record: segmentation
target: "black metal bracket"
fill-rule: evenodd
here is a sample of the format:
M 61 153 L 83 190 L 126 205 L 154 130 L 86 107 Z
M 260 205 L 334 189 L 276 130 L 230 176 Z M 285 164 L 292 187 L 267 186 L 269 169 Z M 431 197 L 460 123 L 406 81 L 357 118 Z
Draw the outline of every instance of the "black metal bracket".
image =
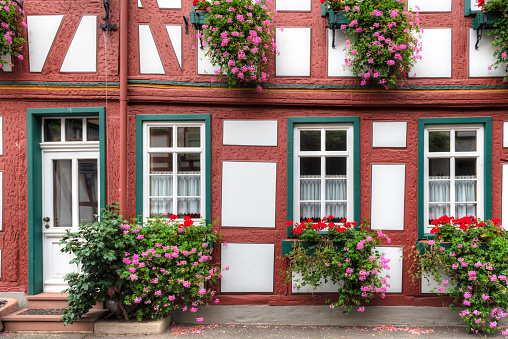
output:
M 109 19 L 110 21 L 109 15 L 110 17 L 110 11 L 109 6 L 110 8 L 109 0 L 103 0 L 103 3 L 106 14 L 104 18 L 101 19 L 105 21 L 105 24 L 101 23 L 100 26 L 100 27 L 103 31 L 116 30 L 117 30 L 117 25 L 115 24 L 110 24 Z
M 185 24 L 185 34 L 189 34 L 188 31 L 188 29 L 189 19 L 184 16 L 183 15 L 183 19 Z
M 488 18 L 488 12 L 485 12 L 484 15 L 484 22 L 480 24 L 480 25 L 476 31 L 477 33 L 477 40 L 475 46 L 475 50 L 479 49 L 478 45 L 480 41 L 482 38 L 483 33 L 483 29 L 487 22 Z
M 23 0 L 19 0 L 18 2 L 18 0 L 14 0 L 21 9 L 23 9 Z M 22 12 L 21 14 L 22 18 L 24 15 Z
M 335 48 L 335 34 L 337 19 L 337 14 L 334 10 L 333 14 L 334 18 L 334 23 L 332 25 L 332 48 Z

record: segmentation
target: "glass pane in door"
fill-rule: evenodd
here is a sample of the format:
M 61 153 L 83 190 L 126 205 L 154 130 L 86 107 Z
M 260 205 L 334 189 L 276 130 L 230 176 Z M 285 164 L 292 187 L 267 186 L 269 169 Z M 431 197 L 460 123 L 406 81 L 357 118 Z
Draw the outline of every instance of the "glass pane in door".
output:
M 98 187 L 97 159 L 80 159 L 78 163 L 79 201 L 79 223 L 90 223 L 95 221 L 94 215 L 98 214 Z
M 53 160 L 53 204 L 54 226 L 57 227 L 72 227 L 72 160 Z

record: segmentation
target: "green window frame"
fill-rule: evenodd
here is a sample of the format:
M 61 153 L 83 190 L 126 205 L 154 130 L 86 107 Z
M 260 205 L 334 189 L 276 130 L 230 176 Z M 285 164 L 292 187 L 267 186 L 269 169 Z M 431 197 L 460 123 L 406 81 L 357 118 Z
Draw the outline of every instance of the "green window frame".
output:
M 419 239 L 426 239 L 433 238 L 432 234 L 426 232 L 426 227 L 428 219 L 426 215 L 425 180 L 426 173 L 425 172 L 426 157 L 425 148 L 425 137 L 426 129 L 435 126 L 449 126 L 451 128 L 456 126 L 461 127 L 479 125 L 483 125 L 483 149 L 479 150 L 483 152 L 483 182 L 481 183 L 483 187 L 483 216 L 486 220 L 491 218 L 491 191 L 492 145 L 492 117 L 458 117 L 456 118 L 420 118 L 418 124 L 418 222 L 418 235 Z M 450 214 L 455 214 L 452 210 Z

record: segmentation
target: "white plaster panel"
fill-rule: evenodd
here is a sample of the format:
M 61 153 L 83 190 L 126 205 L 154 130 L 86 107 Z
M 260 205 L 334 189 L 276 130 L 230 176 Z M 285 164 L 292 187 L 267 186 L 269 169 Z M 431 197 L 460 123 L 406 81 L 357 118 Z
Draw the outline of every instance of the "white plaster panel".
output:
M 346 34 L 338 29 L 335 30 L 335 48 L 332 47 L 333 37 L 333 30 L 328 29 L 327 38 L 328 36 L 328 77 L 353 77 L 354 75 L 351 70 L 351 68 L 345 68 L 344 65 L 345 65 L 346 51 L 344 50 L 346 46 L 346 41 L 348 38 Z
M 420 12 L 451 12 L 452 0 L 408 0 L 408 7 L 412 9 L 412 10 L 416 10 L 416 6 L 420 7 Z
M 140 70 L 140 74 L 165 74 L 161 59 L 149 25 L 139 25 L 139 36 Z
M 426 28 L 422 36 L 422 47 L 423 49 L 421 53 L 422 59 L 417 61 L 417 62 L 410 72 L 410 76 L 413 76 L 415 72 L 417 78 L 447 78 L 451 77 L 452 63 L 452 47 L 451 40 L 452 32 L 451 28 Z
M 491 30 L 484 29 L 483 35 L 478 45 L 479 49 L 475 49 L 477 38 L 476 30 L 469 28 L 469 77 L 504 77 L 506 74 L 504 66 L 501 66 L 496 69 L 493 67 L 489 67 L 495 62 L 494 53 L 494 48 L 492 44 L 494 37 L 493 35 L 488 35 L 487 32 Z
M 303 276 L 299 273 L 292 272 L 292 294 L 303 293 L 336 293 L 341 284 L 339 283 L 333 283 L 330 281 L 316 288 L 311 285 L 304 285 L 297 289 L 295 285 L 295 279 L 299 279 Z M 323 282 L 324 278 L 319 281 Z
M 405 164 L 384 164 L 376 165 L 372 165 L 371 224 L 371 229 L 394 230 L 404 230 L 404 212 L 405 190 Z
M 277 50 L 281 53 L 276 56 L 276 76 L 310 76 L 311 35 L 311 28 L 301 27 L 295 27 L 291 28 L 276 28 L 276 38 Z
M 254 244 L 228 243 L 227 245 L 221 244 L 221 269 L 229 268 L 229 270 L 223 272 L 223 277 L 221 280 L 221 292 L 273 292 L 274 278 L 274 268 L 275 248 L 274 244 Z
M 180 9 L 181 7 L 181 0 L 157 0 L 158 6 L 159 8 L 164 9 Z
M 27 16 L 27 22 L 29 57 L 29 62 L 30 72 L 42 72 L 43 67 L 64 16 L 62 15 L 39 15 L 35 16 Z
M 406 147 L 407 133 L 407 122 L 373 122 L 372 126 L 373 130 L 373 143 L 372 147 Z
M 1 55 L 0 58 L 1 59 L 10 63 L 12 62 L 12 58 L 10 54 L 3 54 L 5 55 Z M 1 68 L 4 72 L 12 72 L 12 66 L 9 65 L 11 64 L 3 64 Z
M 310 11 L 311 9 L 311 0 L 276 0 L 276 10 L 279 11 Z
M 268 146 L 277 146 L 277 120 L 224 120 L 223 125 L 223 145 Z
M 182 67 L 182 27 L 179 25 L 166 25 L 166 29 L 172 45 L 173 50 L 179 63 L 181 69 Z
M 501 212 L 502 224 L 507 231 L 508 229 L 508 164 L 503 164 L 502 167 L 502 210 Z
M 436 281 L 432 275 L 427 273 L 423 273 L 421 280 L 421 293 L 437 293 L 439 285 L 440 286 L 444 288 L 443 292 L 449 292 L 449 290 L 453 285 L 454 284 L 449 284 L 445 287 L 442 283 L 442 281 L 447 280 L 450 282 L 452 281 L 450 277 L 444 273 L 442 269 L 437 270 L 441 275 L 441 281 Z
M 508 122 L 503 122 L 503 147 L 508 147 Z
M 387 287 L 387 293 L 402 293 L 403 269 L 403 247 L 396 247 L 380 246 L 375 248 L 382 254 L 384 253 L 386 258 L 390 259 L 388 266 L 391 268 L 388 270 L 381 270 L 379 273 L 381 277 L 388 275 L 387 281 L 390 286 L 391 287 Z
M 197 49 L 198 53 L 198 74 L 203 75 L 210 75 L 214 76 L 216 67 L 211 63 L 211 61 L 210 57 L 205 56 L 205 54 L 209 49 L 210 48 L 206 45 L 202 47 L 204 48 L 200 48 L 201 44 L 198 37 L 195 47 Z
M 59 72 L 96 72 L 97 44 L 97 16 L 89 15 L 84 15 L 81 19 L 73 38 Z
M 241 162 L 223 161 L 222 189 L 222 212 L 221 223 L 223 227 L 260 227 L 275 228 L 276 190 L 276 184 L 277 164 L 273 162 Z
M 143 5 L 141 0 L 138 0 L 138 8 L 143 8 Z

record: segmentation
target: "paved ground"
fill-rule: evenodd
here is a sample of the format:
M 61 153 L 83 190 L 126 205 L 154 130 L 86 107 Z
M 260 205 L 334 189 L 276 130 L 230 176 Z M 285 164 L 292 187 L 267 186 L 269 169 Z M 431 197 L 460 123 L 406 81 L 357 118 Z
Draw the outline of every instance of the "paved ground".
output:
M 137 338 L 141 339 L 172 338 L 179 337 L 183 339 L 187 338 L 248 339 L 275 338 L 294 339 L 345 338 L 419 338 L 423 339 L 430 338 L 450 338 L 457 339 L 461 338 L 470 339 L 480 338 L 482 336 L 467 334 L 464 327 L 407 327 L 395 326 L 367 327 L 363 328 L 351 327 L 317 326 L 286 326 L 264 325 L 205 325 L 191 326 L 173 325 L 168 331 L 159 335 L 147 336 L 123 336 L 119 337 L 105 336 L 100 336 L 81 334 L 22 333 L 0 333 L 0 338 L 24 338 L 28 339 L 49 338 L 85 339 L 114 338 Z M 500 333 L 496 335 L 489 335 L 485 338 L 508 338 Z

